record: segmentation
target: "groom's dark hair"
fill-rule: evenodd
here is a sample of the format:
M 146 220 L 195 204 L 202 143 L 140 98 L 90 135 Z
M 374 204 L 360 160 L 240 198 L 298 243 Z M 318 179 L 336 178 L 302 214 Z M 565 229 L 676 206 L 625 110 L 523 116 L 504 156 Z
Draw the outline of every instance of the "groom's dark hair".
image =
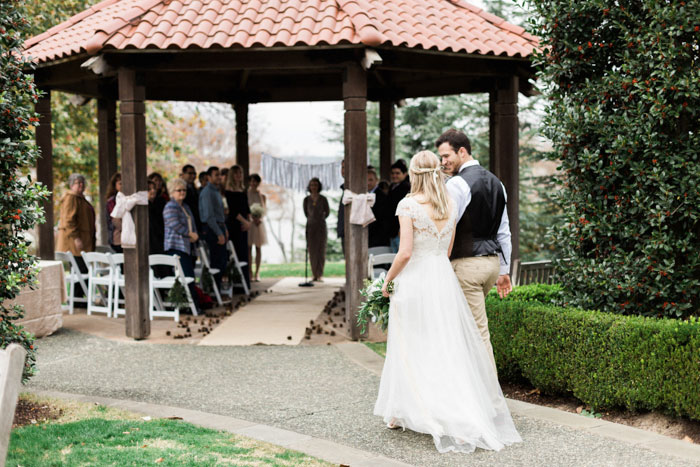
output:
M 435 142 L 436 149 L 445 142 L 449 143 L 452 148 L 456 152 L 463 146 L 471 156 L 471 146 L 469 138 L 462 132 L 456 129 L 452 128 L 443 133 Z

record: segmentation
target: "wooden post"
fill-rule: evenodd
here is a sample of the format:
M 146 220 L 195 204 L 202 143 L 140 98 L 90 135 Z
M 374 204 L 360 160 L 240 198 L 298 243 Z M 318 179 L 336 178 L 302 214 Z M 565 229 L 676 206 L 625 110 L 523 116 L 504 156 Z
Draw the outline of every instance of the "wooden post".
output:
M 37 160 L 37 181 L 41 182 L 50 192 L 47 200 L 41 204 L 45 213 L 45 223 L 38 225 L 37 253 L 40 258 L 53 261 L 55 244 L 54 239 L 54 210 L 53 203 L 54 197 L 52 149 L 52 131 L 51 100 L 50 90 L 43 89 L 44 94 L 38 99 L 35 109 L 39 116 L 39 123 L 35 131 L 35 138 L 40 154 Z
M 248 176 L 250 171 L 249 158 L 248 131 L 248 102 L 236 102 L 234 106 L 236 117 L 236 158 L 237 164 L 243 167 L 244 177 Z
M 122 166 L 122 192 L 128 196 L 138 191 L 147 190 L 146 136 L 145 115 L 145 88 L 136 72 L 126 68 L 119 68 L 120 130 Z M 138 339 L 147 338 L 150 333 L 149 304 L 149 283 L 148 206 L 137 205 L 131 211 L 135 224 L 137 243 L 136 248 L 124 248 L 125 259 L 124 268 L 125 277 L 126 335 Z
M 395 159 L 395 109 L 393 101 L 380 101 L 379 105 L 380 119 L 380 179 L 390 180 L 391 166 Z
M 116 130 L 116 101 L 109 99 L 98 99 L 98 162 L 100 206 L 104 209 L 109 181 L 113 174 L 117 172 L 117 153 Z M 100 244 L 107 245 L 110 243 L 106 220 L 107 213 L 101 213 L 100 220 L 101 229 Z
M 355 193 L 367 193 L 367 120 L 366 111 L 367 89 L 367 78 L 366 73 L 359 64 L 350 63 L 345 70 L 343 88 L 344 110 L 345 188 Z M 361 299 L 359 291 L 363 286 L 363 282 L 366 275 L 368 256 L 368 245 L 367 228 L 350 223 L 350 213 L 354 206 L 350 203 L 345 209 L 346 304 L 346 316 L 350 331 L 350 337 L 356 341 L 360 336 L 360 329 L 357 324 L 357 314 Z
M 504 184 L 507 194 L 507 207 L 512 237 L 512 253 L 511 262 L 520 258 L 519 253 L 519 133 L 518 110 L 518 78 L 514 76 L 497 83 L 495 90 L 490 93 L 490 158 L 489 163 L 490 169 Z

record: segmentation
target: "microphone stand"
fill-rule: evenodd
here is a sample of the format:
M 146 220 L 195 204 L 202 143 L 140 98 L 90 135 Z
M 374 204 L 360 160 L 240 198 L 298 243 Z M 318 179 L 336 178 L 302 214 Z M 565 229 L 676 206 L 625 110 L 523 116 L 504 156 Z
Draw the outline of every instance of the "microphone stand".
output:
M 312 287 L 315 285 L 310 281 L 308 281 L 308 244 L 306 245 L 305 262 L 305 282 L 299 284 L 299 287 Z

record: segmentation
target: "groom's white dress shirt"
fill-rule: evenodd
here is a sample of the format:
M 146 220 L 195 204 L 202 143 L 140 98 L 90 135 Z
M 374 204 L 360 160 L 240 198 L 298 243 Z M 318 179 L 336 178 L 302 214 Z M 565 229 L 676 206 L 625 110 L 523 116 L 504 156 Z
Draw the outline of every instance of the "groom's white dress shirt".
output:
M 446 187 L 450 195 L 457 205 L 457 223 L 460 220 L 471 200 L 471 191 L 467 182 L 462 177 L 454 175 L 446 183 Z M 507 209 L 504 209 L 497 235 L 497 239 L 502 249 L 503 255 L 499 255 L 500 267 L 500 275 L 509 274 L 512 249 L 511 238 Z M 461 172 L 464 168 L 481 164 L 476 160 L 471 160 L 461 165 L 458 172 Z M 504 192 L 504 196 L 507 203 L 507 196 L 505 188 L 501 182 Z

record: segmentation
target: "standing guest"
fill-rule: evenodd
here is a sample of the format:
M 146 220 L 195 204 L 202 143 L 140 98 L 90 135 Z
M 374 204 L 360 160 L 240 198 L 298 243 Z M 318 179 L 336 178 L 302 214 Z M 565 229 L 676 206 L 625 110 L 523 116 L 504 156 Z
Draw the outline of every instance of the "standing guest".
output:
M 380 180 L 377 185 L 377 189 L 380 191 L 384 193 L 384 195 L 388 196 L 390 191 L 390 185 L 388 181 L 384 180 Z
M 108 185 L 106 197 L 105 213 L 108 232 L 108 242 L 111 248 L 117 253 L 122 253 L 121 241 L 122 219 L 120 218 L 112 218 L 111 214 L 116 204 L 116 197 L 117 193 L 121 192 L 122 186 L 121 174 L 117 171 L 111 178 Z
M 187 184 L 187 193 L 184 201 L 189 207 L 194 217 L 198 233 L 201 231 L 201 223 L 199 213 L 199 208 L 198 203 L 199 193 L 194 184 L 197 174 L 195 168 L 191 164 L 187 164 L 182 168 L 182 172 L 180 176 Z
M 319 179 L 315 177 L 309 181 L 307 190 L 310 194 L 303 200 L 303 205 L 304 213 L 307 218 L 306 231 L 306 241 L 310 263 L 312 271 L 313 281 L 322 282 L 323 270 L 324 270 L 327 238 L 327 232 L 326 219 L 330 213 L 328 201 L 325 196 L 321 195 L 322 185 Z
M 153 181 L 148 181 L 148 199 L 149 221 L 149 254 L 159 254 L 164 253 L 164 229 L 163 212 L 166 204 L 162 198 L 157 196 L 155 184 Z
M 252 209 L 257 204 L 262 214 L 258 216 L 255 212 L 251 212 L 252 223 L 248 235 L 248 243 L 249 247 L 248 256 L 252 264 L 252 252 L 254 246 L 255 248 L 255 271 L 253 275 L 255 282 L 260 282 L 261 248 L 267 243 L 266 229 L 263 222 L 263 218 L 266 208 L 266 196 L 259 191 L 259 187 L 261 183 L 261 177 L 257 174 L 252 174 L 249 179 L 248 199 L 249 205 Z
M 368 193 L 375 193 L 375 202 L 371 209 L 376 220 L 368 225 L 368 247 L 389 246 L 390 243 L 386 228 L 386 220 L 388 217 L 386 210 L 388 201 L 387 197 L 378 187 L 378 178 L 374 168 L 368 168 L 367 178 L 367 186 Z
M 207 171 L 203 171 L 199 173 L 198 178 L 200 186 L 197 193 L 201 193 L 202 189 L 208 184 L 208 175 Z
M 94 250 L 96 233 L 94 208 L 85 198 L 83 194 L 86 186 L 85 176 L 75 173 L 69 176 L 68 182 L 69 190 L 62 198 L 60 204 L 60 210 L 59 233 L 57 245 L 57 251 L 66 252 L 70 251 L 74 255 L 81 272 L 87 272 L 87 268 L 81 256 L 82 251 L 90 252 Z
M 227 173 L 227 177 L 225 187 L 225 196 L 229 210 L 226 219 L 226 225 L 237 256 L 239 260 L 248 264 L 242 267 L 242 272 L 248 286 L 250 286 L 250 268 L 248 258 L 248 232 L 251 227 L 250 212 L 247 194 L 244 185 L 244 176 L 242 167 L 238 165 L 233 165 Z
M 220 288 L 222 276 L 227 263 L 226 244 L 229 234 L 227 230 L 223 204 L 219 189 L 221 182 L 219 168 L 215 166 L 211 166 L 207 171 L 209 182 L 201 191 L 199 198 L 199 208 L 202 225 L 202 236 L 206 242 L 209 248 L 211 267 L 220 270 L 214 277 L 218 287 Z
M 337 212 L 337 236 L 340 241 L 342 249 L 343 255 L 345 255 L 344 230 L 345 221 L 344 216 L 345 206 L 343 203 L 343 196 L 345 187 L 344 183 L 340 185 L 341 195 Z M 345 174 L 345 160 L 342 160 L 341 165 L 341 175 L 344 180 Z
M 410 191 L 410 182 L 408 176 L 408 169 L 405 162 L 399 158 L 391 167 L 391 179 L 392 185 L 388 196 L 387 211 L 387 230 L 390 240 L 390 245 L 394 253 L 398 252 L 399 246 L 399 223 L 398 218 L 394 214 L 399 203 Z
M 156 187 L 157 196 L 162 197 L 166 203 L 170 199 L 168 191 L 166 186 L 165 181 L 161 174 L 156 172 L 152 172 L 152 173 L 148 175 L 148 180 L 154 182 Z
M 172 198 L 165 206 L 163 213 L 164 233 L 164 249 L 166 254 L 179 256 L 184 276 L 194 278 L 194 263 L 191 259 L 194 255 L 194 246 L 199 237 L 197 232 L 193 214 L 188 205 L 184 202 L 187 192 L 187 183 L 179 177 L 170 181 L 169 187 Z M 193 280 L 187 285 L 199 312 L 199 306 Z

